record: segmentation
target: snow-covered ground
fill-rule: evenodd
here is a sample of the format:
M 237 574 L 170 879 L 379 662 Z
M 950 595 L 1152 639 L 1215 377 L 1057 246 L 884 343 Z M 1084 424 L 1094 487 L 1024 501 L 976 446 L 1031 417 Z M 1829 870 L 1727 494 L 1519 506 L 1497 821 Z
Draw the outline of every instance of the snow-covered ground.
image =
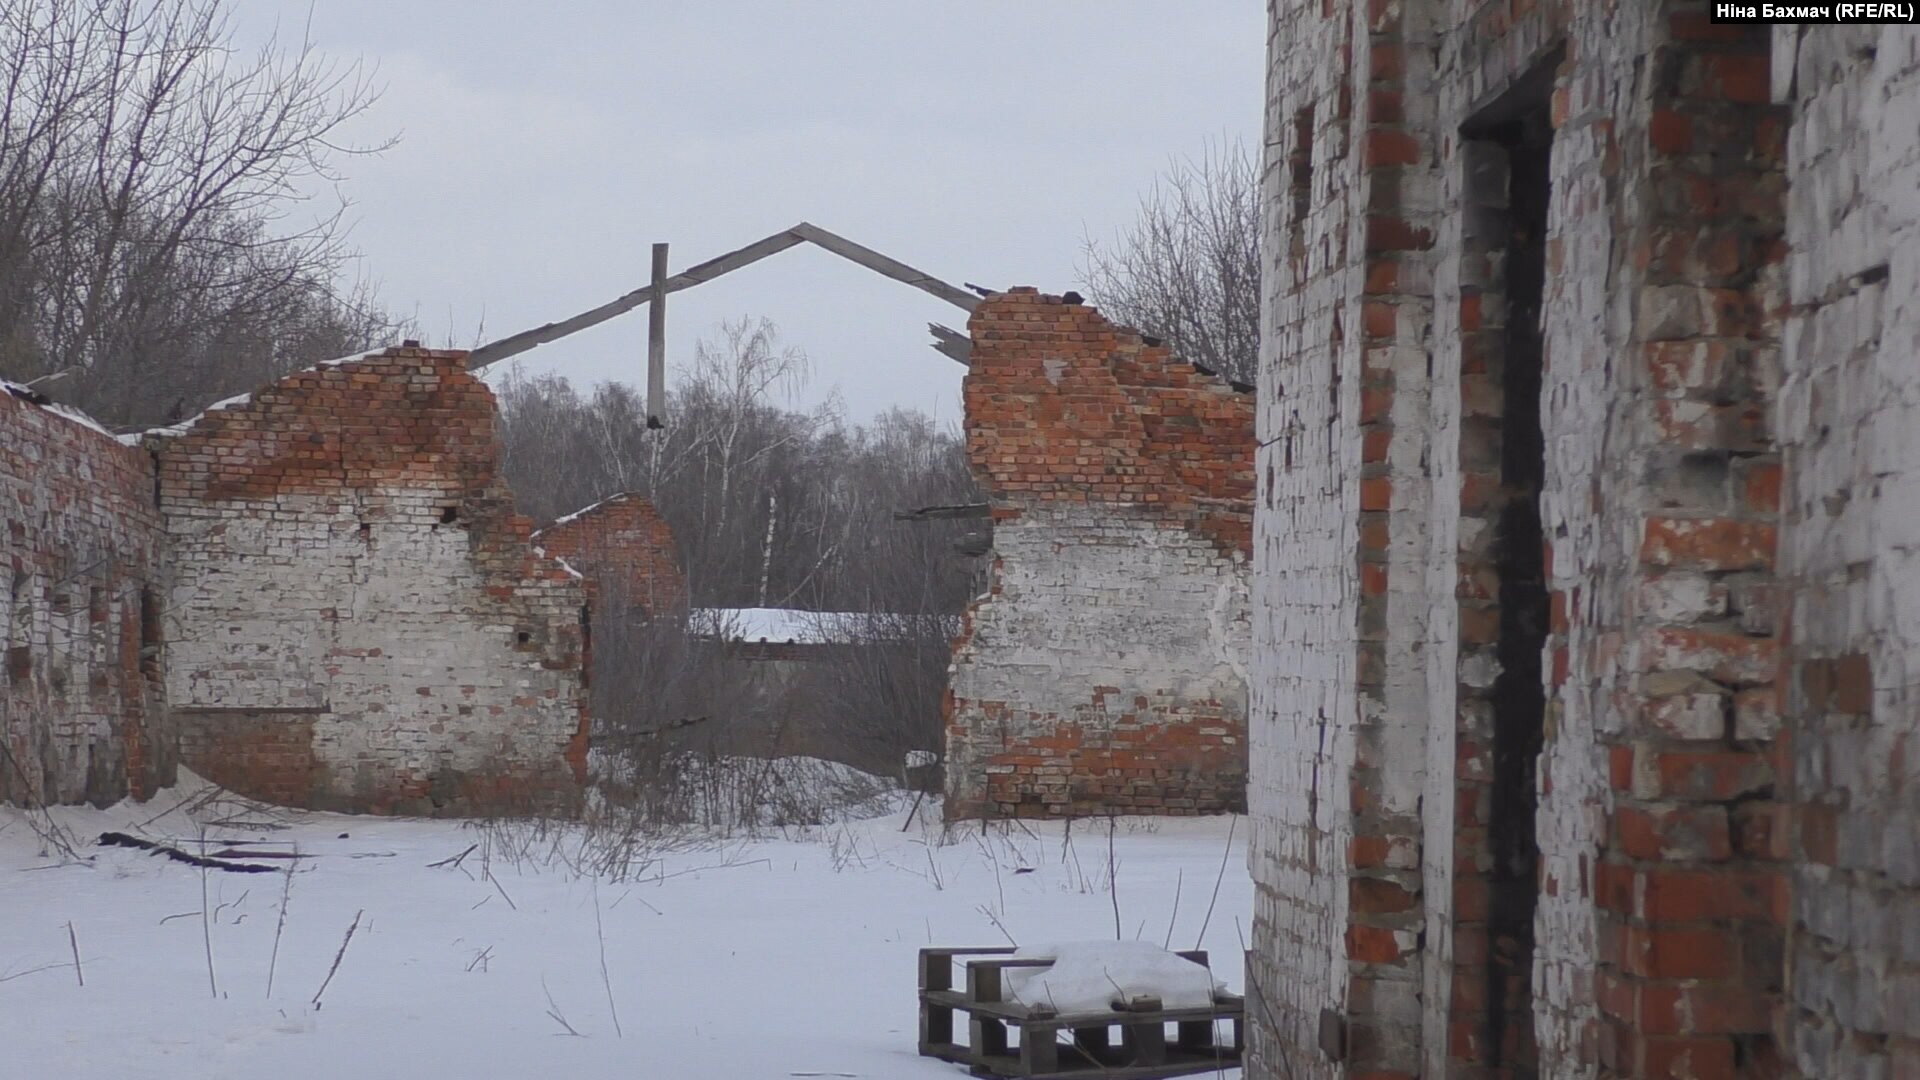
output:
M 1008 827 L 957 826 L 944 836 L 928 806 L 904 833 L 906 810 L 854 823 L 686 843 L 651 855 L 635 879 L 619 882 L 576 875 L 568 841 L 447 821 L 239 812 L 239 823 L 207 826 L 207 836 L 307 854 L 293 874 L 207 872 L 134 849 L 90 846 L 107 829 L 199 847 L 200 826 L 182 810 L 158 816 L 185 796 L 169 791 L 144 804 L 55 810 L 58 822 L 86 843 L 81 864 L 43 855 L 42 819 L 0 807 L 0 1075 L 54 1078 L 239 1078 L 530 1077 L 603 1078 L 960 1077 L 964 1069 L 916 1056 L 915 955 L 920 945 L 1001 945 L 1004 931 L 1024 945 L 1114 937 L 1106 820 Z M 1122 937 L 1195 946 L 1217 880 L 1221 881 L 1202 945 L 1229 989 L 1241 990 L 1240 939 L 1252 904 L 1241 830 L 1222 819 L 1120 819 L 1112 845 Z M 316 1009 L 312 1003 L 357 916 L 358 925 Z M 235 814 L 227 803 L 198 809 L 202 822 Z M 73 967 L 69 923 L 80 954 L 82 986 Z M 429 867 L 478 844 L 457 866 Z

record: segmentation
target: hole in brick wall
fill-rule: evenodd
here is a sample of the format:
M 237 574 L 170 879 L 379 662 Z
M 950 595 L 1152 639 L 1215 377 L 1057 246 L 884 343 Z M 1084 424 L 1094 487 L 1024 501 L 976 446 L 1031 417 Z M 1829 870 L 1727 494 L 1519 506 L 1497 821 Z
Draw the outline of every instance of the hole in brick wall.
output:
M 517 644 L 524 645 L 531 643 L 531 634 L 527 631 L 518 631 L 516 635 Z
M 141 648 L 139 653 L 141 670 L 144 675 L 157 680 L 160 676 L 160 653 L 164 637 L 160 603 L 156 590 L 144 585 L 139 591 L 138 626 Z
M 1540 315 L 1546 293 L 1546 253 L 1552 135 L 1548 104 L 1555 58 L 1550 58 L 1462 131 L 1469 139 L 1468 204 L 1489 227 L 1475 237 L 1494 270 L 1470 284 L 1480 299 L 1486 325 L 1462 333 L 1477 338 L 1465 352 L 1484 358 L 1482 378 L 1502 403 L 1492 421 L 1463 426 L 1462 467 L 1483 483 L 1497 470 L 1496 496 L 1475 513 L 1491 524 L 1491 543 L 1471 557 L 1495 585 L 1492 598 L 1463 603 L 1461 625 L 1491 628 L 1492 638 L 1461 639 L 1461 655 L 1491 653 L 1499 672 L 1489 691 L 1461 686 L 1462 739 L 1483 744 L 1490 760 L 1483 780 L 1455 780 L 1484 812 L 1485 871 L 1483 877 L 1486 901 L 1483 954 L 1457 957 L 1458 974 L 1478 976 L 1484 1011 L 1478 1016 L 1456 995 L 1453 1018 L 1479 1035 L 1455 1053 L 1481 1065 L 1531 1074 L 1535 1057 L 1531 1015 L 1533 922 L 1538 901 L 1537 770 L 1547 705 L 1542 657 L 1550 625 L 1540 499 L 1545 473 L 1541 400 L 1545 355 Z M 1470 923 L 1455 912 L 1456 927 Z
M 372 527 L 370 523 L 361 522 L 358 527 L 358 535 L 363 540 L 370 540 Z
M 441 524 L 449 524 L 459 521 L 459 515 L 458 507 L 450 504 L 442 508 L 439 520 Z
M 1289 255 L 1296 263 L 1296 279 L 1304 279 L 1305 267 L 1298 264 L 1306 257 L 1305 222 L 1311 210 L 1312 196 L 1313 106 L 1296 111 L 1293 120 L 1293 143 L 1289 156 L 1290 219 L 1289 228 Z

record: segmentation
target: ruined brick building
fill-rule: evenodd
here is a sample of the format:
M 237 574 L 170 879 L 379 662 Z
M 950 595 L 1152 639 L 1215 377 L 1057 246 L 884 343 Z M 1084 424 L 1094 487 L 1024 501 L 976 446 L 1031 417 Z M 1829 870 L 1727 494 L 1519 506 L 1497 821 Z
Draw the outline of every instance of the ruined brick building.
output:
M 499 474 L 493 397 L 456 352 L 401 348 L 311 368 L 128 446 L 79 418 L 13 394 L 0 395 L 0 497 L 8 534 L 4 617 L 7 663 L 0 796 L 12 801 L 109 801 L 171 783 L 176 758 L 236 791 L 287 805 L 378 811 L 459 812 L 566 800 L 585 768 L 586 591 L 577 572 L 536 550 Z
M 1920 1074 L 1920 816 L 1915 675 L 1920 657 L 1920 198 L 1920 32 L 1910 29 L 1715 26 L 1702 3 L 1671 0 L 1271 0 L 1251 689 L 1254 1068 L 1258 1077 L 1569 1076 L 1895 1076 Z
M 947 703 L 947 815 L 1067 816 L 1109 812 L 1216 813 L 1243 805 L 1253 442 L 1251 395 L 1172 356 L 1164 346 L 1112 325 L 1087 306 L 1017 288 L 982 301 L 972 315 L 970 367 L 964 383 L 967 447 L 975 476 L 990 499 L 994 528 L 990 590 L 969 609 L 954 658 Z

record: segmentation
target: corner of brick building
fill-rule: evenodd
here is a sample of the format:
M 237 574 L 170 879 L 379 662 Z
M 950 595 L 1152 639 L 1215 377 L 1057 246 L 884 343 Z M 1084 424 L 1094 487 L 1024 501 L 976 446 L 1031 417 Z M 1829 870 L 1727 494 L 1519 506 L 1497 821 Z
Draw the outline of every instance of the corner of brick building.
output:
M 0 642 L 0 802 L 29 806 L 79 802 L 106 805 L 127 797 L 143 799 L 175 780 L 176 739 L 160 683 L 156 596 L 165 586 L 169 564 L 153 496 L 152 460 L 71 411 L 52 406 L 23 388 L 0 387 L 0 520 L 4 521 L 5 560 L 0 560 Z
M 586 595 L 573 573 L 533 549 L 530 522 L 516 512 L 498 465 L 494 397 L 456 351 L 398 348 L 293 373 L 241 401 L 216 408 L 171 437 L 154 439 L 167 538 L 178 566 L 168 604 L 167 688 L 180 724 L 183 758 L 211 779 L 242 793 L 287 805 L 375 812 L 490 812 L 570 803 L 584 774 L 587 718 L 584 682 Z
M 995 534 L 989 589 L 966 613 L 947 698 L 949 816 L 1062 816 L 1107 813 L 1210 813 L 1244 806 L 1247 607 L 1252 506 L 1252 398 L 1084 306 L 1019 288 L 983 300 L 971 318 L 972 353 L 964 388 L 968 459 L 992 506 Z
M 1912 313 L 1889 301 L 1912 282 L 1914 211 L 1882 193 L 1912 188 L 1913 162 L 1837 118 L 1920 115 L 1911 29 L 1779 31 L 1711 23 L 1705 2 L 1339 5 L 1300 0 L 1270 7 L 1266 301 L 1262 396 L 1253 736 L 1256 910 L 1248 979 L 1263 988 L 1248 1075 L 1853 1076 L 1920 1068 L 1920 1027 L 1890 1004 L 1919 982 L 1889 919 L 1912 902 L 1908 782 L 1875 766 L 1912 738 L 1901 676 L 1915 652 L 1899 612 L 1916 604 L 1900 494 L 1913 488 L 1911 364 L 1888 363 L 1885 342 L 1911 340 Z M 1514 382 L 1514 252 L 1545 261 L 1535 388 Z M 1538 510 L 1547 611 L 1538 622 L 1507 617 L 1509 597 L 1533 575 L 1498 542 L 1524 503 Z M 1533 683 L 1544 711 L 1534 744 L 1502 734 L 1502 684 Z M 1510 438 L 1536 428 L 1537 492 L 1511 481 Z M 1523 174 L 1549 193 L 1546 228 L 1509 229 L 1519 210 Z M 1522 116 L 1550 115 L 1550 169 L 1522 174 L 1513 163 L 1542 158 Z M 1537 674 L 1516 658 L 1526 625 L 1542 632 Z

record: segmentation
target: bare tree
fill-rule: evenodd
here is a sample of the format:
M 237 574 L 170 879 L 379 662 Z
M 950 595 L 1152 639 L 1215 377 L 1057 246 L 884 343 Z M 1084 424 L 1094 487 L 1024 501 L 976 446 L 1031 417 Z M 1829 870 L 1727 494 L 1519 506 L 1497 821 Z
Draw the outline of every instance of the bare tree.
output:
M 354 254 L 345 246 L 344 203 L 308 217 L 310 187 L 339 180 L 334 164 L 342 156 L 381 149 L 345 145 L 341 128 L 372 105 L 377 93 L 361 65 L 330 62 L 305 41 L 244 51 L 234 42 L 229 0 L 0 0 L 0 374 L 41 383 L 114 424 L 155 423 L 298 365 L 368 345 L 392 327 L 363 284 L 342 289 L 337 282 Z
M 1198 159 L 1176 159 L 1142 198 L 1137 218 L 1107 245 L 1088 237 L 1079 273 L 1092 299 L 1118 321 L 1165 339 L 1179 356 L 1237 381 L 1251 384 L 1256 374 L 1259 337 L 1259 245 L 1260 207 L 1257 157 L 1237 141 L 1209 145 Z

